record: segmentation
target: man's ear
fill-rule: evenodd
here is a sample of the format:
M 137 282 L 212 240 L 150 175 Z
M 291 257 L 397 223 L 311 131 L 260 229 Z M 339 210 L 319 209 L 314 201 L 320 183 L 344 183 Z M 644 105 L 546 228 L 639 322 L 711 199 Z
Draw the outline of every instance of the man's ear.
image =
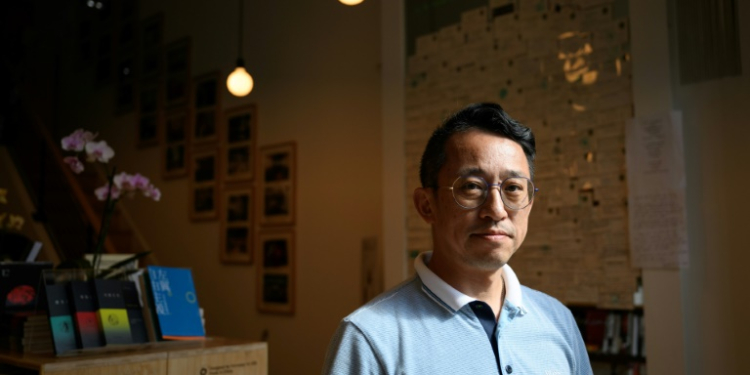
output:
M 435 212 L 434 207 L 435 199 L 434 192 L 432 189 L 419 187 L 421 188 L 415 189 L 413 196 L 414 205 L 417 211 L 424 221 L 431 225 L 435 220 Z

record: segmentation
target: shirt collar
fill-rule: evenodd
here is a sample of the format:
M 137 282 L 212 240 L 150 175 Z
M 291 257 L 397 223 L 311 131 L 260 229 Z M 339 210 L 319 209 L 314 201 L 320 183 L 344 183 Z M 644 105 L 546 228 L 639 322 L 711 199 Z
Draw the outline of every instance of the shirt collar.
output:
M 415 269 L 425 287 L 444 303 L 455 311 L 457 311 L 467 304 L 477 300 L 462 293 L 451 286 L 439 277 L 427 267 L 433 252 L 422 252 L 415 260 Z M 516 275 L 509 265 L 505 264 L 502 268 L 506 291 L 505 301 L 518 308 L 523 312 L 522 295 L 521 285 Z

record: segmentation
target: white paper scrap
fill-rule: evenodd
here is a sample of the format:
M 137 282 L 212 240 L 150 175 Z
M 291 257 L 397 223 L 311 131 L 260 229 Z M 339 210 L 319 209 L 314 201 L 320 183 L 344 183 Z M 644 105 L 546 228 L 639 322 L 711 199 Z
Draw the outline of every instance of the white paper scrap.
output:
M 685 178 L 682 133 L 682 116 L 678 111 L 654 116 L 634 119 L 628 122 L 626 130 L 627 170 L 629 197 L 629 226 L 632 267 L 656 269 L 683 268 L 688 266 L 688 246 L 686 226 L 685 189 Z

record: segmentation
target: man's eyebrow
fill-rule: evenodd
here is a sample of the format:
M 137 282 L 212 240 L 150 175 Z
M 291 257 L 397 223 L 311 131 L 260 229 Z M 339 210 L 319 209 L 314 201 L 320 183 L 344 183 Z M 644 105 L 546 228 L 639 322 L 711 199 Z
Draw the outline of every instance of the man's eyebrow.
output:
M 520 171 L 516 170 L 510 170 L 505 172 L 508 177 L 520 177 L 529 178 L 529 176 L 525 174 Z
M 467 167 L 467 168 L 459 170 L 458 175 L 460 176 L 475 175 L 480 175 L 487 176 L 491 175 L 483 169 L 479 167 Z M 521 171 L 517 170 L 507 170 L 503 172 L 501 177 L 505 178 L 512 177 L 520 177 L 529 178 L 529 176 Z
M 478 167 L 466 167 L 468 168 L 461 169 L 458 171 L 458 175 L 460 176 L 475 175 L 486 175 L 486 173 L 482 168 Z

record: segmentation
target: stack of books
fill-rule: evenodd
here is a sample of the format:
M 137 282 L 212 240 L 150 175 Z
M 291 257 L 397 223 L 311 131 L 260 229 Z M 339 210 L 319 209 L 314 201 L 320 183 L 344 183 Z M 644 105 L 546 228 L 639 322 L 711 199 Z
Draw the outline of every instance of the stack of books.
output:
M 39 340 L 46 340 L 48 347 L 35 343 L 34 350 L 53 350 L 58 355 L 76 350 L 137 344 L 166 340 L 192 340 L 205 338 L 204 325 L 190 269 L 149 266 L 146 274 L 142 271 L 133 275 L 127 280 L 110 279 L 80 280 L 52 283 L 45 286 L 48 315 L 43 316 L 41 320 L 46 326 L 48 336 L 37 334 Z M 38 324 L 41 318 L 34 318 L 34 324 Z
M 49 323 L 48 322 L 48 317 L 46 314 L 30 315 L 24 324 L 23 332 L 22 345 L 24 353 L 45 354 L 55 352 L 52 343 L 52 336 Z

